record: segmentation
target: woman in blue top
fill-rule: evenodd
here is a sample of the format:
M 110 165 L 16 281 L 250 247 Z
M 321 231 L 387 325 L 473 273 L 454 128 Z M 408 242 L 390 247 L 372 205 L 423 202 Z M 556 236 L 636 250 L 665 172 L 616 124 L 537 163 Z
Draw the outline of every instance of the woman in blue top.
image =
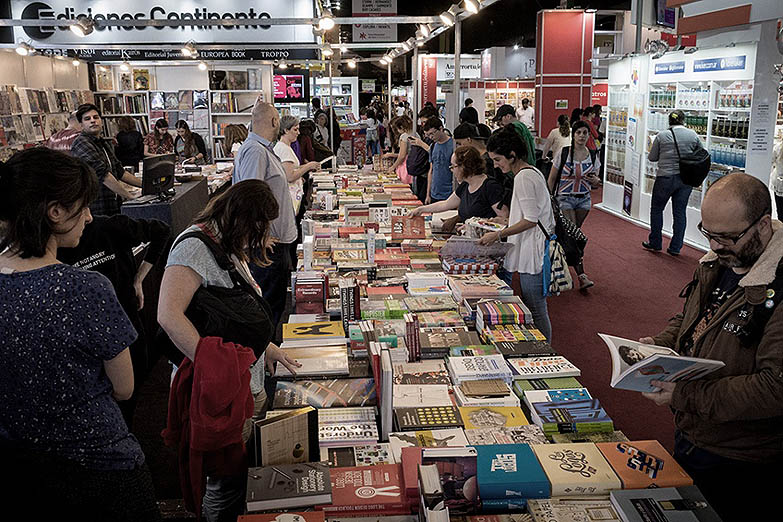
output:
M 92 220 L 89 205 L 98 193 L 97 179 L 92 169 L 79 159 L 43 147 L 18 152 L 4 164 L 0 163 L 0 219 L 6 226 L 0 245 L 0 385 L 0 447 L 5 474 L 12 479 L 3 491 L 17 509 L 33 510 L 40 518 L 48 514 L 81 520 L 160 520 L 152 483 L 141 448 L 127 428 L 116 401 L 128 399 L 133 391 L 133 373 L 128 346 L 138 337 L 106 276 L 57 262 L 57 247 L 76 247 L 85 225 Z
M 590 127 L 586 121 L 578 121 L 572 125 L 571 134 L 571 147 L 563 147 L 559 155 L 553 158 L 553 163 L 549 174 L 548 181 L 550 192 L 555 194 L 561 210 L 565 216 L 581 228 L 591 208 L 591 189 L 600 185 L 600 159 L 595 151 L 589 150 L 586 145 L 590 137 Z M 585 290 L 595 285 L 584 272 L 583 264 L 581 260 L 574 267 L 580 283 L 580 290 Z

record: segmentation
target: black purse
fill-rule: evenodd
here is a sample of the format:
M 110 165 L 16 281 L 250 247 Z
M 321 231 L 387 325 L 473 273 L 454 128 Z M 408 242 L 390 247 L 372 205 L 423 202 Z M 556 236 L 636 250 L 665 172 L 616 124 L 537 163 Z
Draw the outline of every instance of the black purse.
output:
M 201 231 L 194 231 L 182 235 L 174 244 L 172 248 L 185 239 L 194 237 L 202 241 L 210 250 L 220 268 L 228 272 L 234 285 L 231 289 L 210 285 L 206 287 L 200 286 L 194 294 L 185 313 L 186 317 L 191 321 L 201 337 L 214 336 L 252 349 L 257 358 L 262 355 L 274 334 L 271 319 L 271 311 L 268 304 L 238 272 L 230 259 L 208 235 Z M 160 327 L 155 340 L 159 349 L 173 364 L 180 366 L 185 355 L 175 346 L 163 329 Z
M 693 153 L 693 157 L 684 159 L 681 156 L 673 127 L 670 131 L 672 135 L 679 162 L 680 177 L 684 184 L 694 187 L 700 187 L 709 173 L 711 165 L 711 160 L 709 152 L 705 149 L 701 147 Z
M 553 213 L 556 225 L 555 230 L 557 241 L 562 247 L 565 255 L 568 266 L 575 266 L 581 262 L 583 257 L 587 241 L 587 237 L 575 223 L 565 216 L 560 208 L 559 203 L 555 195 L 560 182 L 563 167 L 569 151 L 569 147 L 563 147 L 561 154 L 561 160 L 556 180 L 550 196 Z

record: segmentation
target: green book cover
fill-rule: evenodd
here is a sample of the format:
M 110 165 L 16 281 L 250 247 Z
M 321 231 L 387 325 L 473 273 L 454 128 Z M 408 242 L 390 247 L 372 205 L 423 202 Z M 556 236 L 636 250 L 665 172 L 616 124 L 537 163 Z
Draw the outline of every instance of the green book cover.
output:
M 533 379 L 515 380 L 513 386 L 514 391 L 522 400 L 524 397 L 524 391 L 529 390 L 558 389 L 581 388 L 583 387 L 575 377 L 557 377 L 555 378 Z

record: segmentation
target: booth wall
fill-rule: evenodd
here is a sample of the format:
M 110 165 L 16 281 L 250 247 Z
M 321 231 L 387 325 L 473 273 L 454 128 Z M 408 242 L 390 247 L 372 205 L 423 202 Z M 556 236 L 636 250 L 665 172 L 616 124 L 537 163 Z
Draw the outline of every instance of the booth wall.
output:
M 87 64 L 82 62 L 75 68 L 70 59 L 60 60 L 44 56 L 21 56 L 12 50 L 0 51 L 0 84 L 14 84 L 20 87 L 40 88 L 51 87 L 58 89 L 79 89 L 84 90 L 89 89 L 87 69 Z

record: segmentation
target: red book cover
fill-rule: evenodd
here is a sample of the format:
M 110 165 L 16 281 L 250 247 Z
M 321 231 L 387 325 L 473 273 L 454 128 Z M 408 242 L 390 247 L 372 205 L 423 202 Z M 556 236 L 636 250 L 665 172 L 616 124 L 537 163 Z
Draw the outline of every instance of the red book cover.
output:
M 323 511 L 314 511 L 310 512 L 296 512 L 278 513 L 258 514 L 242 515 L 237 518 L 237 522 L 324 522 L 325 518 Z
M 328 517 L 341 513 L 355 513 L 382 512 L 387 515 L 394 514 L 404 514 L 410 511 L 409 503 L 403 495 L 400 464 L 384 464 L 372 466 L 339 468 L 330 469 L 330 475 L 332 487 L 332 504 L 315 507 L 324 511 Z
M 351 234 L 362 234 L 366 231 L 363 226 L 342 226 L 344 227 L 339 227 L 338 232 L 338 238 L 349 238 Z
M 324 283 L 297 283 L 295 288 L 296 292 L 295 299 L 297 303 L 302 302 L 324 302 Z
M 324 302 L 304 301 L 296 301 L 295 312 L 298 314 L 321 314 L 326 312 Z
M 425 224 L 423 216 L 417 216 L 413 217 L 405 216 L 392 216 L 392 240 L 415 239 L 425 239 Z
M 367 287 L 367 295 L 408 295 L 404 287 L 397 285 L 398 286 Z
M 406 496 L 411 499 L 418 499 L 418 466 L 422 461 L 422 447 L 403 447 L 401 450 L 401 463 L 403 475 L 403 482 Z

